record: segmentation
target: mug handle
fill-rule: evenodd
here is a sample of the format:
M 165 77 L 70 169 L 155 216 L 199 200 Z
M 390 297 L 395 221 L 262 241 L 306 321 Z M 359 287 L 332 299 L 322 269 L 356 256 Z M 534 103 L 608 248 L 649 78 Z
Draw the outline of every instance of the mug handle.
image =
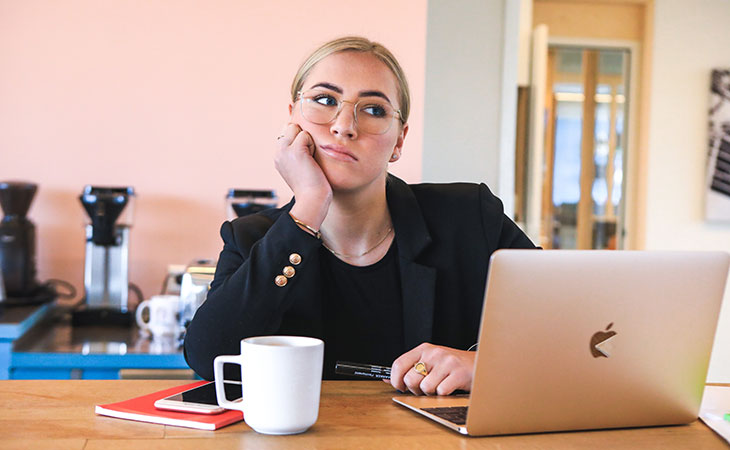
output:
M 149 323 L 144 321 L 142 317 L 142 313 L 145 308 L 149 308 L 149 300 L 145 300 L 137 306 L 135 315 L 136 321 L 139 327 L 144 330 L 149 331 Z
M 217 402 L 220 406 L 228 409 L 243 410 L 242 401 L 232 402 L 227 400 L 225 394 L 224 383 L 225 381 L 223 371 L 224 364 L 227 363 L 241 365 L 240 355 L 219 355 L 214 360 L 214 379 Z

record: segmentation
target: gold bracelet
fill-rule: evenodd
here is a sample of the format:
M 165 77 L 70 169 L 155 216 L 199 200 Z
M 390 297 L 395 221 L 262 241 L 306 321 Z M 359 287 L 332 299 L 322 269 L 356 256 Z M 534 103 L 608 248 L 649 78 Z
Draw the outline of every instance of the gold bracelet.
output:
M 317 239 L 321 239 L 321 233 L 298 219 L 290 213 L 289 214 L 290 216 L 294 222 L 296 224 L 301 227 L 303 227 L 312 235 Z

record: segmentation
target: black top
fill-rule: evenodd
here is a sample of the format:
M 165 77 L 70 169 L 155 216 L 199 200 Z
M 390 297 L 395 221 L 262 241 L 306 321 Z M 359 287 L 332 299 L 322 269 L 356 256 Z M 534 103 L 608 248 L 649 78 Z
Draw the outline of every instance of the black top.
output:
M 404 352 L 402 299 L 400 293 L 400 279 L 397 263 L 397 247 L 393 244 L 381 260 L 371 265 L 362 267 L 354 266 L 342 261 L 323 247 L 320 254 L 322 277 L 328 281 L 323 291 L 325 356 L 323 375 L 325 379 L 344 379 L 349 378 L 334 374 L 335 361 L 345 361 L 390 366 L 394 360 Z
M 501 248 L 535 248 L 527 236 L 504 214 L 501 201 L 490 192 L 486 185 L 469 183 L 409 185 L 389 174 L 386 186 L 386 196 L 395 234 L 396 255 L 403 315 L 402 324 L 404 348 L 408 350 L 424 342 L 465 350 L 475 343 L 478 335 L 490 254 Z M 207 299 L 199 309 L 187 330 L 184 349 L 187 363 L 204 379 L 213 379 L 213 359 L 220 354 L 234 355 L 240 353 L 240 340 L 246 337 L 277 334 L 310 336 L 325 339 L 325 291 L 331 281 L 322 273 L 321 242 L 298 227 L 289 214 L 293 201 L 283 207 L 245 216 L 222 225 L 221 234 L 224 243 Z M 276 283 L 284 268 L 291 265 L 296 273 L 284 283 Z M 383 348 L 378 360 L 389 360 L 393 350 Z M 525 282 L 530 282 L 529 274 L 525 274 Z

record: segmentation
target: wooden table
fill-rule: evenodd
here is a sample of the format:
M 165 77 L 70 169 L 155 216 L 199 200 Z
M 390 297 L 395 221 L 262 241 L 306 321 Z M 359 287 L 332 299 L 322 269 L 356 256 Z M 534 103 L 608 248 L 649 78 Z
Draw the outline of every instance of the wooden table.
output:
M 307 433 L 291 436 L 268 436 L 257 434 L 242 422 L 213 432 L 130 421 L 94 415 L 94 405 L 119 401 L 185 383 L 180 381 L 152 380 L 9 380 L 0 382 L 0 447 L 4 449 L 29 448 L 58 449 L 174 449 L 231 448 L 274 449 L 286 448 L 305 449 L 348 449 L 352 448 L 417 450 L 426 449 L 523 449 L 557 448 L 562 449 L 609 448 L 614 449 L 704 449 L 727 448 L 726 443 L 700 421 L 683 426 L 475 438 L 462 436 L 391 402 L 393 391 L 389 386 L 379 381 L 324 381 L 318 422 Z

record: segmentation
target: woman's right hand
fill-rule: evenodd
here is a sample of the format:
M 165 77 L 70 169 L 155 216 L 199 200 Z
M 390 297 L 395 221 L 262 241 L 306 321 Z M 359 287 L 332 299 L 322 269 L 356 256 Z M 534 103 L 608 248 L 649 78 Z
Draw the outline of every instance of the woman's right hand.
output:
M 296 203 L 292 209 L 291 214 L 314 229 L 319 229 L 327 214 L 332 197 L 332 189 L 324 173 L 313 157 L 316 146 L 311 135 L 295 123 L 288 123 L 277 140 L 278 149 L 275 156 L 275 167 L 292 190 L 296 199 Z

